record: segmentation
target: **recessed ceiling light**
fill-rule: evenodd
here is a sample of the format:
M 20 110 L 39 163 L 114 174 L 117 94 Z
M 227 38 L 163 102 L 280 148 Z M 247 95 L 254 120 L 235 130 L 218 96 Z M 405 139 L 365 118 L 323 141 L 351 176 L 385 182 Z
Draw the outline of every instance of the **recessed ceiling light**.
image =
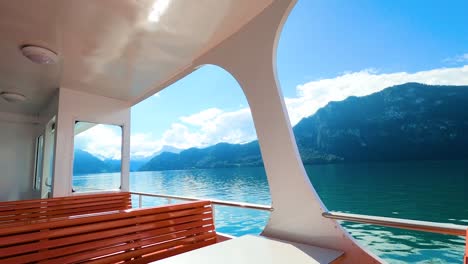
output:
M 18 93 L 8 92 L 1 92 L 0 95 L 3 99 L 7 101 L 12 103 L 21 102 L 25 101 L 27 98 L 23 95 Z
M 32 45 L 27 45 L 22 47 L 21 48 L 22 54 L 29 59 L 35 63 L 40 64 L 53 64 L 57 63 L 58 57 L 56 53 L 46 48 L 41 47 Z

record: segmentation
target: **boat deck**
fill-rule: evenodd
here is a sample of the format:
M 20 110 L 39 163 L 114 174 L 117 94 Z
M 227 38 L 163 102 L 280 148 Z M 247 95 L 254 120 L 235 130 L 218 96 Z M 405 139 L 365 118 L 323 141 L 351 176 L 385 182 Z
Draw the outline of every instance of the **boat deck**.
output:
M 276 240 L 260 236 L 246 235 L 209 246 L 171 257 L 159 261 L 154 263 L 163 264 L 204 263 L 205 264 L 236 264 L 240 263 L 247 264 L 254 264 L 261 263 L 270 264 L 291 263 L 300 264 L 337 263 L 344 254 L 344 252 L 302 244 Z

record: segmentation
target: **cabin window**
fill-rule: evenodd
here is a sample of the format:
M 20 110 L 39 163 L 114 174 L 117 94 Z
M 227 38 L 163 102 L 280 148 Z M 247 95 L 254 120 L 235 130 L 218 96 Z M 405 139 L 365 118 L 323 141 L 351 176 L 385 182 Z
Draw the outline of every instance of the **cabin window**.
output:
M 122 143 L 122 127 L 117 125 L 99 124 L 79 121 L 75 123 L 74 134 L 74 148 L 73 171 L 73 192 L 79 192 L 113 190 L 120 189 L 121 183 L 121 165 Z
M 33 186 L 34 190 L 40 190 L 41 186 L 41 181 L 43 169 L 44 149 L 44 135 L 41 135 L 37 138 L 36 143 L 36 153 L 35 168 L 35 172 L 33 182 Z

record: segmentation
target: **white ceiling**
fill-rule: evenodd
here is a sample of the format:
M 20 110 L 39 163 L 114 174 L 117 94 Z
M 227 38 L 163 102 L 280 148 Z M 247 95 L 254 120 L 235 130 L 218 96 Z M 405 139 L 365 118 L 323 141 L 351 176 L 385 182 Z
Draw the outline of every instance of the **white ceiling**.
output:
M 0 91 L 20 92 L 29 98 L 25 103 L 12 104 L 0 99 L 0 112 L 12 112 L 30 114 L 35 114 L 44 106 L 58 86 L 118 99 L 134 103 L 144 95 L 155 90 L 156 86 L 163 82 L 188 65 L 201 54 L 238 30 L 271 3 L 272 0 L 189 0 L 105 0 L 101 1 L 91 0 L 0 0 Z M 19 47 L 26 44 L 33 44 L 46 47 L 58 53 L 61 61 L 56 65 L 39 65 L 31 62 L 22 56 Z M 148 20 L 154 6 L 163 5 L 167 1 L 167 7 L 157 21 Z

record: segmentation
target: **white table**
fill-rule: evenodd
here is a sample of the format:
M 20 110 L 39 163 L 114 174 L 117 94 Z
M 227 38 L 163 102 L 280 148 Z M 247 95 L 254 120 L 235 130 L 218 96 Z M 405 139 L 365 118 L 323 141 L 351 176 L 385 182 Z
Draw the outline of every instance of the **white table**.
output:
M 283 264 L 287 263 L 302 264 L 306 264 L 329 263 L 341 256 L 343 252 L 306 245 L 281 241 L 274 240 L 258 236 L 246 235 L 209 246 L 157 261 L 152 263 L 159 264 L 203 264 L 258 264 L 262 263 L 269 264 Z

